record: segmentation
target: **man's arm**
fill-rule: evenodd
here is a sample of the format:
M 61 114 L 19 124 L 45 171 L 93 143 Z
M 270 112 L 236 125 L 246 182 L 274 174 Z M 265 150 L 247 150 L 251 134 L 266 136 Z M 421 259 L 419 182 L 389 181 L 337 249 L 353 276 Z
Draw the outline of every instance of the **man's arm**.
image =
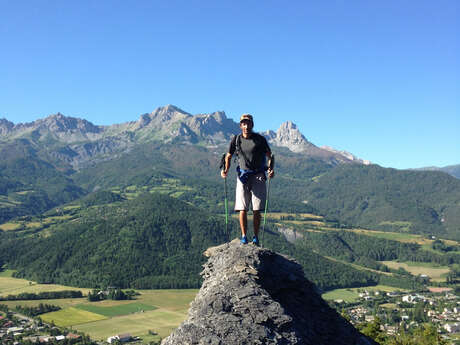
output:
M 268 159 L 268 171 L 267 171 L 269 179 L 274 177 L 274 155 L 270 152 L 272 151 L 268 151 L 267 150 L 266 155 Z
M 221 176 L 224 178 L 226 178 L 231 165 L 231 161 L 232 155 L 233 154 L 227 153 L 225 157 L 225 161 L 224 168 L 221 172 Z

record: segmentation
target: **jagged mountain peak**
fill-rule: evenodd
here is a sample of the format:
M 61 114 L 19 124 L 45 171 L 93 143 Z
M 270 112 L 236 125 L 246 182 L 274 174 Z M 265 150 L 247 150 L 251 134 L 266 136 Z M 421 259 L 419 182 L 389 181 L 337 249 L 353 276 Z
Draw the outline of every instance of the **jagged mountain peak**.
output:
M 236 345 L 249 344 L 286 345 L 290 344 L 317 345 L 370 345 L 375 343 L 360 333 L 325 302 L 318 293 L 314 285 L 306 279 L 301 266 L 293 260 L 269 250 L 250 245 L 240 245 L 237 239 L 229 243 L 208 249 L 204 254 L 209 258 L 202 273 L 204 280 L 202 286 L 190 308 L 187 319 L 167 338 L 163 341 L 161 345 L 197 344 L 229 344 Z
M 282 123 L 279 129 L 280 130 L 295 130 L 297 129 L 297 125 L 291 121 L 287 121 L 283 123 Z
M 14 123 L 7 120 L 8 119 L 2 118 L 0 120 L 0 135 L 4 136 L 5 135 L 9 134 L 14 127 Z
M 177 107 L 173 105 L 169 104 L 168 105 L 161 107 L 156 108 L 151 114 L 153 116 L 163 116 L 167 115 L 171 116 L 178 113 L 183 115 L 192 116 L 192 115 Z
M 267 135 L 270 139 L 275 145 L 289 148 L 292 152 L 307 152 L 316 147 L 316 146 L 309 142 L 292 121 L 287 121 L 282 124 L 273 136 L 273 132 L 268 132 Z
M 139 119 L 136 123 L 135 129 L 141 129 L 145 127 L 153 127 L 161 129 L 161 128 L 168 127 L 173 123 L 192 117 L 192 115 L 173 105 L 167 105 L 165 106 L 156 108 L 154 111 L 149 114 L 145 114 L 141 115 Z
M 49 116 L 44 119 L 37 120 L 32 123 L 32 128 L 34 125 L 41 128 L 45 127 L 51 131 L 59 132 L 78 131 L 82 133 L 99 133 L 103 130 L 99 127 L 90 122 L 84 119 L 67 116 L 63 115 L 63 114 L 59 112 Z

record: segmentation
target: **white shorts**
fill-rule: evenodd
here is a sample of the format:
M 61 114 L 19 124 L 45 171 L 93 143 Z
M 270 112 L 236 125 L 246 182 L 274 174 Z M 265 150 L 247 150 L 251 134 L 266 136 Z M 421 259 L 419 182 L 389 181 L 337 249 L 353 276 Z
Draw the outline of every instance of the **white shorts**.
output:
M 250 176 L 246 184 L 241 183 L 238 177 L 237 180 L 236 190 L 235 205 L 235 211 L 239 211 L 244 210 L 248 211 L 250 203 L 252 202 L 252 209 L 255 211 L 264 211 L 265 207 L 266 193 L 266 178 L 264 172 L 258 174 Z

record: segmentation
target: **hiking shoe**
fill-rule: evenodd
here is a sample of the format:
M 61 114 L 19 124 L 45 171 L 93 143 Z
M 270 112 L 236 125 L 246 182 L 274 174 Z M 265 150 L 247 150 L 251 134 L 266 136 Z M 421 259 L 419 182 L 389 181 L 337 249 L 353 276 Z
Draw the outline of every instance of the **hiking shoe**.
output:
M 254 236 L 252 242 L 254 245 L 259 246 L 259 240 L 257 236 Z
M 246 236 L 242 236 L 241 239 L 241 244 L 248 244 L 248 241 Z

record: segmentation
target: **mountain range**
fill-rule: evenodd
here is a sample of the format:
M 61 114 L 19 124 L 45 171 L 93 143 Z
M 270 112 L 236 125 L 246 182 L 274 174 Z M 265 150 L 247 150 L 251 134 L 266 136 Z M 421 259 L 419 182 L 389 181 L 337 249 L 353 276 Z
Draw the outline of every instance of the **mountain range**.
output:
M 138 120 L 109 126 L 97 126 L 86 120 L 57 114 L 30 123 L 15 124 L 5 119 L 0 119 L 0 223 L 19 216 L 36 215 L 100 189 L 110 190 L 134 185 L 142 187 L 156 179 L 168 177 L 176 178 L 186 184 L 194 183 L 205 184 L 211 189 L 219 190 L 221 183 L 217 169 L 221 154 L 226 151 L 231 137 L 239 132 L 239 125 L 220 111 L 209 114 L 192 115 L 172 105 L 168 105 L 140 116 Z M 358 158 L 347 152 L 341 152 L 329 147 L 318 147 L 306 139 L 293 122 L 287 121 L 276 131 L 263 132 L 276 156 L 277 166 L 277 177 L 273 186 L 271 207 L 280 211 L 314 212 L 347 226 L 371 227 L 384 230 L 400 231 L 404 229 L 420 233 L 434 233 L 453 238 L 460 237 L 460 181 L 442 172 L 420 171 L 405 171 L 383 168 Z M 217 211 L 219 203 L 214 192 L 202 197 L 200 203 Z M 204 193 L 204 188 L 195 188 L 195 194 Z
M 240 132 L 238 124 L 231 119 L 227 118 L 224 112 L 216 112 L 209 114 L 192 115 L 172 105 L 158 108 L 150 114 L 144 114 L 136 121 L 108 126 L 97 126 L 83 119 L 67 117 L 60 113 L 29 123 L 21 124 L 15 124 L 5 119 L 0 119 L 0 143 L 22 139 L 28 140 L 35 148 L 39 149 L 46 145 L 47 154 L 59 162 L 69 164 L 72 168 L 77 170 L 94 160 L 103 159 L 112 159 L 111 155 L 118 154 L 129 151 L 135 145 L 158 141 L 165 143 L 177 142 L 203 145 L 209 148 L 220 145 L 226 145 L 230 140 L 232 136 Z M 267 138 L 270 144 L 280 147 L 285 147 L 296 153 L 301 153 L 337 164 L 353 162 L 368 163 L 346 152 L 341 152 L 328 147 L 320 148 L 309 142 L 292 122 L 286 121 L 276 132 L 270 131 L 260 133 Z

